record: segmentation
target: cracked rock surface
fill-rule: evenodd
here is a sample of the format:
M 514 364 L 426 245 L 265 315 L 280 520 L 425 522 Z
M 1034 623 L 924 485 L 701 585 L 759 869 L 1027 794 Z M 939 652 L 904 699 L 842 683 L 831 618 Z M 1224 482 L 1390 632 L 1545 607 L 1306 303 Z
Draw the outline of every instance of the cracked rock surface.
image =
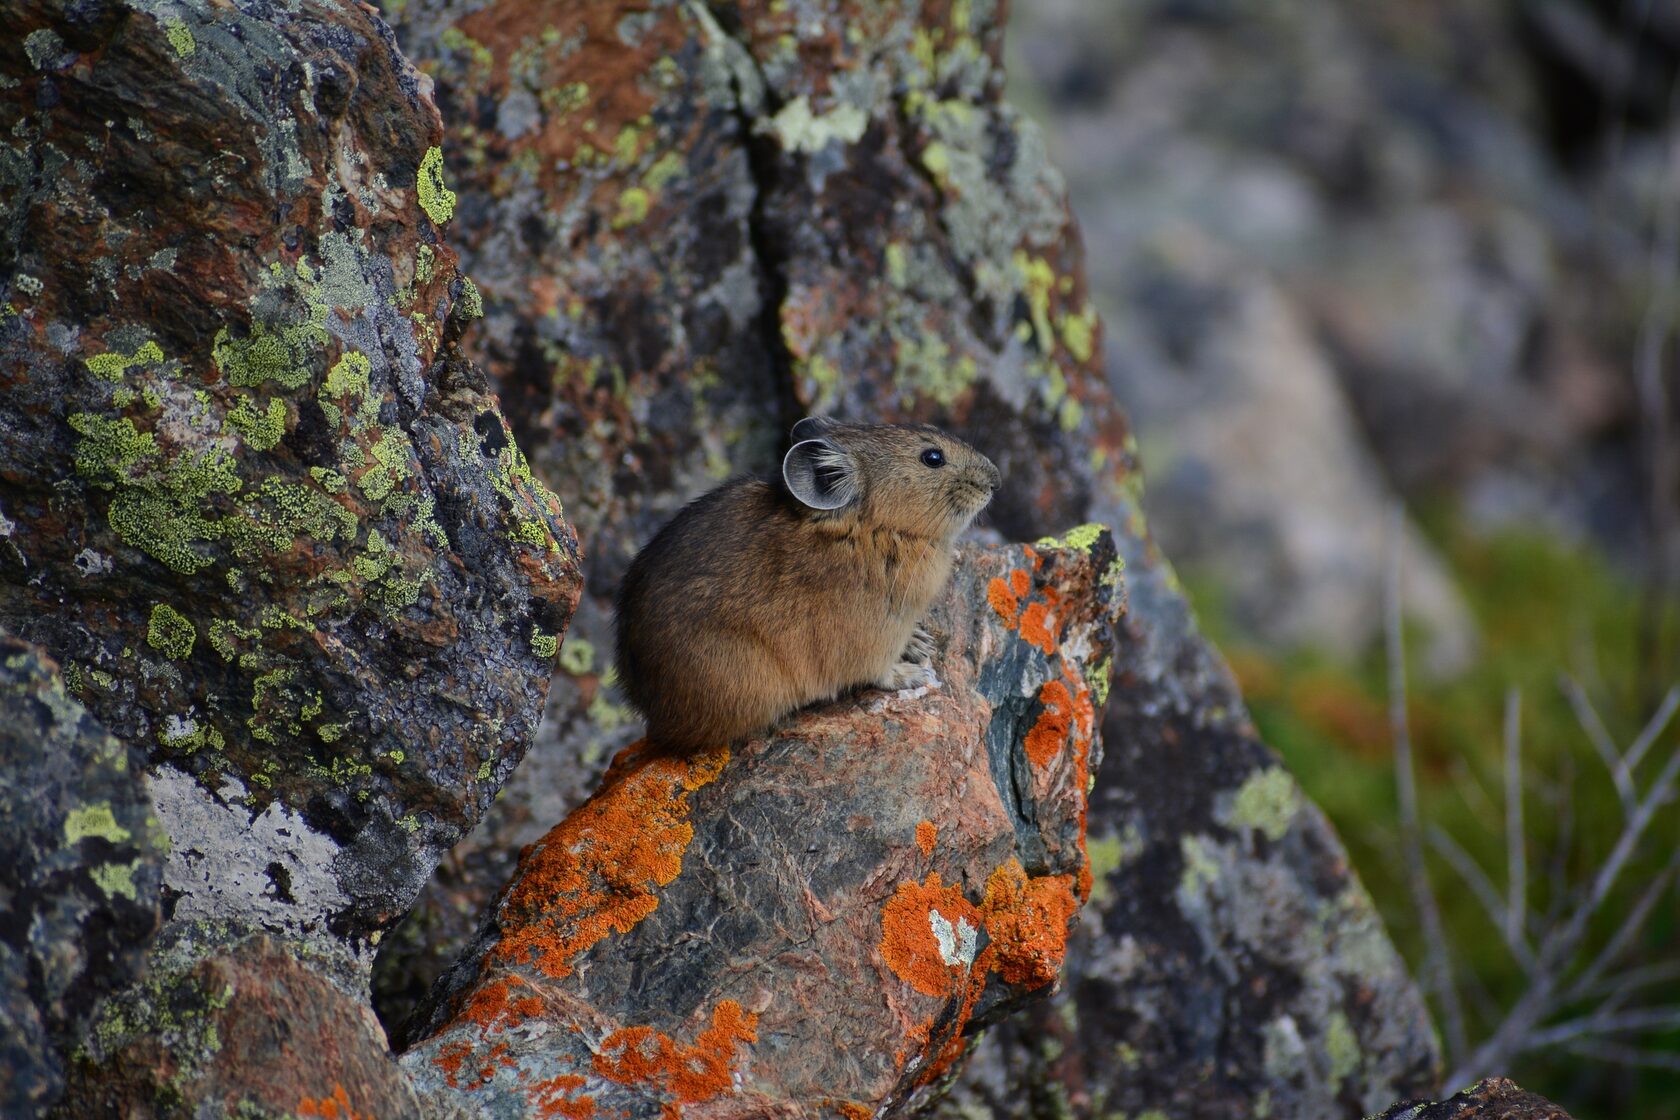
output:
M 580 555 L 556 497 L 533 478 L 482 375 L 452 344 L 479 299 L 441 235 L 455 207 L 441 164 L 442 125 L 424 85 L 373 12 L 350 3 L 28 2 L 9 6 L 0 51 L 0 598 L 0 627 L 37 645 L 60 664 L 64 689 L 124 746 L 168 840 L 161 885 L 163 923 L 145 981 L 90 1008 L 67 1110 L 160 1109 L 204 1095 L 235 1111 L 288 1115 L 335 1092 L 328 1064 L 266 1082 L 228 1017 L 260 1027 L 273 972 L 244 953 L 314 976 L 345 1007 L 364 1007 L 363 1042 L 392 1077 L 395 1069 L 361 994 L 374 943 L 407 909 L 442 854 L 478 820 L 529 745 L 580 584 Z M 143 864 L 130 885 L 108 869 L 103 885 L 157 908 L 157 868 Z M 160 1042 L 189 1021 L 205 1026 L 191 1064 Z M 328 1002 L 316 1008 L 323 1025 L 345 1020 Z
M 537 748 L 479 831 L 455 851 L 380 961 L 377 992 L 386 1021 L 399 1022 L 458 951 L 517 852 L 588 795 L 596 772 L 639 732 L 608 673 L 611 594 L 636 548 L 678 507 L 731 473 L 771 468 L 788 424 L 810 411 L 863 420 L 927 420 L 949 428 L 995 460 L 1006 480 L 988 518 L 1004 539 L 1034 540 L 1092 520 L 1114 526 L 1132 604 L 1120 627 L 1103 738 L 1110 745 L 1090 805 L 1095 889 L 1052 1004 L 986 1036 L 946 1106 L 956 1115 L 1026 1116 L 1061 1109 L 1222 1117 L 1267 1099 L 1275 1115 L 1357 1117 L 1433 1087 L 1437 1054 L 1422 1002 L 1330 828 L 1255 733 L 1224 663 L 1202 638 L 1141 516 L 1134 444 L 1102 366 L 1102 329 L 1088 298 L 1080 240 L 1037 130 L 1002 101 L 1002 6 L 992 3 L 497 3 L 412 0 L 387 8 L 404 49 L 433 80 L 451 132 L 444 159 L 460 201 L 452 241 L 483 286 L 486 316 L 462 341 L 499 385 L 537 472 L 565 495 L 589 548 L 588 580 Z

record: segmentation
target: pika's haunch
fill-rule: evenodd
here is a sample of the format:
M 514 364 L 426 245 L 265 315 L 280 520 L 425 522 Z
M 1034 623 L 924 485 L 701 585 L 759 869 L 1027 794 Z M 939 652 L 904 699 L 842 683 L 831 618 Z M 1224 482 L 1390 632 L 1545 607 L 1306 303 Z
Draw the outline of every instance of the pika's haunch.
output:
M 1001 476 L 991 460 L 960 440 L 929 426 L 850 426 L 813 418 L 797 423 L 779 480 L 735 478 L 686 506 L 638 553 L 621 584 L 617 612 L 617 669 L 629 700 L 646 718 L 650 742 L 664 749 L 685 750 L 719 745 L 762 730 L 796 709 L 866 683 L 893 690 L 921 682 L 933 646 L 918 624 L 950 575 L 956 539 L 996 492 Z

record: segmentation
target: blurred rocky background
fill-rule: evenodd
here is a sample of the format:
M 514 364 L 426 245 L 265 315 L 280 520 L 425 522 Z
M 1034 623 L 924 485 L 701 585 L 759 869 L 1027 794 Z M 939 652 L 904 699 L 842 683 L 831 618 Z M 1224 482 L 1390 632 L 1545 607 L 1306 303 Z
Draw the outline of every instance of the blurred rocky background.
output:
M 1673 1007 L 1678 905 L 1668 879 L 1679 834 L 1672 806 L 1638 834 L 1633 858 L 1604 875 L 1646 786 L 1658 794 L 1674 736 L 1664 699 L 1675 678 L 1676 316 L 1680 309 L 1680 6 L 1661 0 L 1397 0 L 1381 3 L 1254 0 L 1041 0 L 1012 9 L 1009 98 L 1040 122 L 1085 234 L 1092 299 L 1104 318 L 1108 376 L 1136 426 L 1151 526 L 1237 670 L 1256 720 L 1345 836 L 1385 918 L 1429 990 L 1452 1065 L 1490 1037 L 1528 1054 L 1512 1075 L 1586 1115 L 1669 1116 L 1680 1095 L 1680 1009 Z M 1396 795 L 1393 698 L 1384 616 L 1398 605 L 1412 676 L 1406 706 L 1419 786 L 1415 816 Z M 1602 1007 L 1569 978 L 1609 947 L 1631 976 Z M 1557 919 L 1604 884 L 1611 881 L 1583 935 L 1563 938 Z M 1546 1002 L 1571 1028 L 1547 1034 L 1512 1022 Z M 1438 935 L 1416 889 L 1419 866 L 1439 894 Z

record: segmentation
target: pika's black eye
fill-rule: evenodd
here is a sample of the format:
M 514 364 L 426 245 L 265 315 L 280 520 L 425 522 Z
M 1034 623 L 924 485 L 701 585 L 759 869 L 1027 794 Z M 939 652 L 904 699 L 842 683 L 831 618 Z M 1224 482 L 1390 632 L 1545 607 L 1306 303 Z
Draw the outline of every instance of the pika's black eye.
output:
M 946 461 L 943 452 L 937 449 L 930 448 L 921 453 L 921 461 L 930 468 L 938 468 L 944 466 Z

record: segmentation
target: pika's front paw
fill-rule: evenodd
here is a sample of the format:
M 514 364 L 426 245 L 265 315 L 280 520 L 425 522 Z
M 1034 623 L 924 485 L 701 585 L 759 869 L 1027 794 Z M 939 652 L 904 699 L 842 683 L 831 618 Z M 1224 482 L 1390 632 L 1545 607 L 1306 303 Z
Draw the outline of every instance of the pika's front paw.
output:
M 876 687 L 893 692 L 938 684 L 937 679 L 929 666 L 908 661 L 898 661 L 883 676 L 874 682 Z
M 923 627 L 917 627 L 906 646 L 901 656 L 901 660 L 925 665 L 930 663 L 936 650 L 932 636 Z

